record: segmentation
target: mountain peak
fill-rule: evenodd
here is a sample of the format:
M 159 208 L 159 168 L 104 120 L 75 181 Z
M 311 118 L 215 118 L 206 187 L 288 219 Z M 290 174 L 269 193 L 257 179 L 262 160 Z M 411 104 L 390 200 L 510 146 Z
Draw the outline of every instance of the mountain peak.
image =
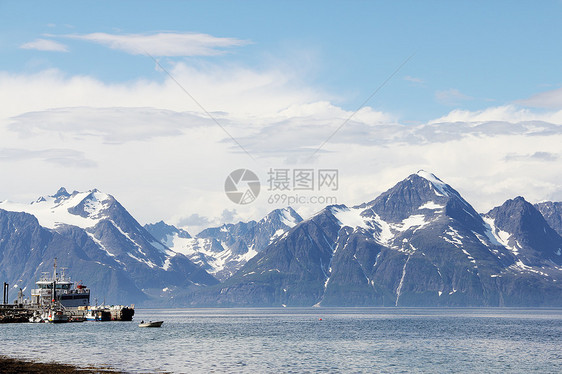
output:
M 162 219 L 161 221 L 151 224 L 147 224 L 143 227 L 155 238 L 164 245 L 169 246 L 173 246 L 173 237 L 176 236 L 180 238 L 186 239 L 190 239 L 191 235 L 186 231 L 173 225 L 166 224 Z
M 52 197 L 56 198 L 61 197 L 69 197 L 70 195 L 65 188 L 66 187 L 61 187 Z
M 483 229 L 483 222 L 481 218 L 471 205 L 464 200 L 458 192 L 433 174 L 426 171 L 421 170 L 398 183 L 371 202 L 360 205 L 358 208 L 369 209 L 374 213 L 364 213 L 369 217 L 375 213 L 384 221 L 392 223 L 399 223 L 410 217 L 421 214 L 430 215 L 443 215 L 462 222 L 479 232 Z
M 426 171 L 424 170 L 420 170 L 415 174 L 418 176 L 430 182 L 431 184 L 434 188 L 436 192 L 446 196 L 450 196 L 449 191 L 447 191 L 451 188 L 434 174 Z
M 539 210 L 520 196 L 515 198 L 508 200 L 502 205 L 491 210 L 485 215 L 493 224 L 497 228 L 496 231 L 500 230 L 504 232 L 505 241 L 505 246 L 514 252 L 519 254 L 524 260 L 525 264 L 535 265 L 539 263 L 541 258 L 549 258 L 555 263 L 559 265 L 561 261 L 562 239 L 547 222 Z M 534 251 L 529 251 L 530 246 L 534 248 Z M 540 251 L 541 255 L 537 255 Z
M 291 228 L 303 220 L 301 216 L 291 207 L 289 207 L 276 209 L 270 212 L 267 216 L 263 218 L 260 222 L 265 222 L 269 220 L 273 220 Z

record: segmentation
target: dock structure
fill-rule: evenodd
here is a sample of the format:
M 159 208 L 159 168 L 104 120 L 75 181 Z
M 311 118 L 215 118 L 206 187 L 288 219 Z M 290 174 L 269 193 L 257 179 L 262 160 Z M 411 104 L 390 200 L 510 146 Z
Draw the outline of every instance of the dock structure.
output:
M 0 323 L 14 323 L 29 322 L 29 319 L 34 315 L 34 310 L 26 307 L 22 307 L 15 305 L 4 304 L 0 306 Z
M 55 257 L 52 277 L 48 272 L 44 272 L 40 279 L 36 281 L 36 288 L 31 289 L 31 299 L 25 299 L 20 287 L 17 298 L 11 305 L 9 301 L 9 283 L 3 282 L 3 302 L 0 306 L 0 323 L 27 322 L 51 322 L 55 323 L 70 322 L 81 322 L 86 320 L 103 321 L 132 321 L 134 313 L 134 305 L 128 306 L 119 305 L 105 306 L 90 306 L 90 289 L 80 283 L 76 285 L 66 276 L 63 267 L 61 273 L 57 273 L 57 263 Z
M 28 322 L 30 317 L 33 315 L 33 311 L 23 307 L 16 304 L 9 304 L 9 284 L 3 281 L 3 301 L 0 307 L 0 323 L 11 323 Z

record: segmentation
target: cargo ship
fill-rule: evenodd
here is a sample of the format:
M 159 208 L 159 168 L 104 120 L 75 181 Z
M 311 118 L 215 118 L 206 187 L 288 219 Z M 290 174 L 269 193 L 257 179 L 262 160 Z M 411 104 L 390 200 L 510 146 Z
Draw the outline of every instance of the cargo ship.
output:
M 43 307 L 49 306 L 53 303 L 59 304 L 65 308 L 76 308 L 90 305 L 90 289 L 80 283 L 74 288 L 74 283 L 70 278 L 65 275 L 65 268 L 61 268 L 61 274 L 57 273 L 57 265 L 55 258 L 54 267 L 54 271 L 51 277 L 48 272 L 43 272 L 41 277 L 36 283 L 37 288 L 31 290 L 31 304 L 36 306 Z

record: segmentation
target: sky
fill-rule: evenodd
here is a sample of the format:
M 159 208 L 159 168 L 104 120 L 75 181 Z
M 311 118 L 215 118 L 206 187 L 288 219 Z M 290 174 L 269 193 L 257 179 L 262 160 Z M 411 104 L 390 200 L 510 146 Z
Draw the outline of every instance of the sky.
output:
M 353 205 L 371 200 L 407 176 L 424 168 L 458 190 L 478 211 L 484 212 L 519 194 L 531 202 L 548 200 L 562 201 L 562 48 L 560 44 L 562 1 L 393 1 L 184 1 L 56 2 L 0 0 L 0 200 L 27 202 L 56 192 L 62 185 L 70 191 L 97 189 L 114 195 L 142 224 L 162 220 L 196 233 L 204 227 L 264 217 L 270 210 L 291 205 L 306 218 L 329 203 Z M 246 204 L 234 203 L 224 192 L 228 175 L 239 168 L 253 171 L 260 180 L 260 194 Z M 337 184 L 320 184 L 320 174 L 337 171 Z M 246 190 L 245 180 L 234 188 Z

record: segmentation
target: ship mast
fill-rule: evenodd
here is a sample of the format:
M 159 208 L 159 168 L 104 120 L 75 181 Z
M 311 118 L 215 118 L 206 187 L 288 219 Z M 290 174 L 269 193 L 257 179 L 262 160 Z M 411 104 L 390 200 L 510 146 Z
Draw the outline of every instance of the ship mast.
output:
M 57 275 L 56 271 L 57 265 L 57 258 L 55 258 L 54 261 L 54 267 L 53 280 L 52 299 L 52 303 L 54 304 L 56 300 L 56 283 Z

